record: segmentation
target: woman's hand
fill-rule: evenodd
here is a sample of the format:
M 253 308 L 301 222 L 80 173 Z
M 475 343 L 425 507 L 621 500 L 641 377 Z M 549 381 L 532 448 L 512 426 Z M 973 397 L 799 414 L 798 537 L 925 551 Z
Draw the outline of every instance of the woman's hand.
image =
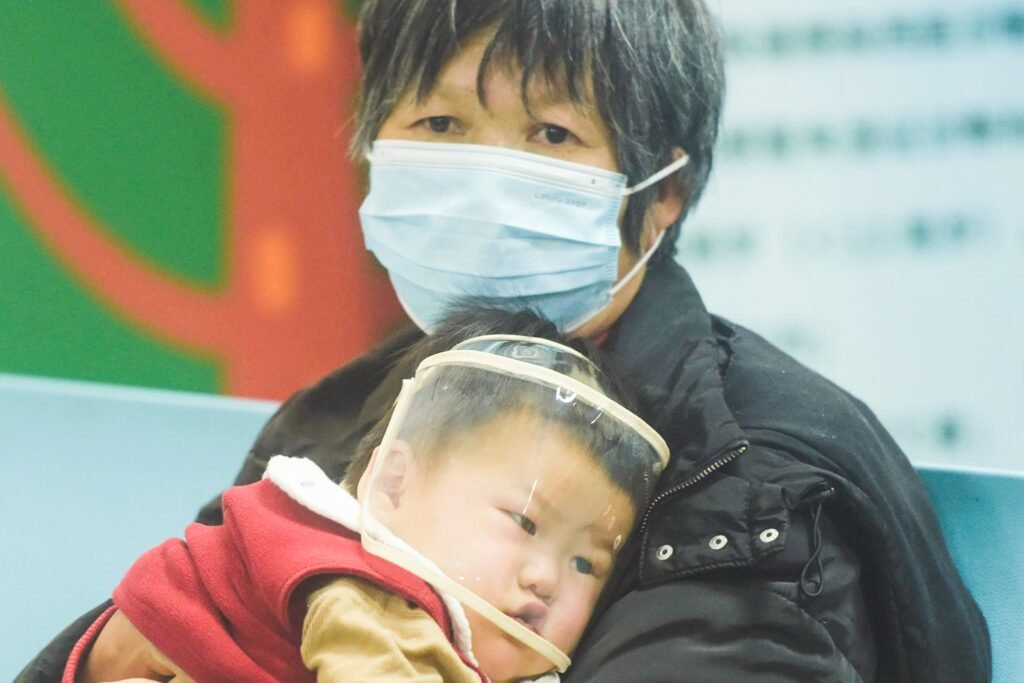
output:
M 171 683 L 183 683 L 189 679 L 179 670 L 136 629 L 122 612 L 116 611 L 103 627 L 80 667 L 75 683 Z

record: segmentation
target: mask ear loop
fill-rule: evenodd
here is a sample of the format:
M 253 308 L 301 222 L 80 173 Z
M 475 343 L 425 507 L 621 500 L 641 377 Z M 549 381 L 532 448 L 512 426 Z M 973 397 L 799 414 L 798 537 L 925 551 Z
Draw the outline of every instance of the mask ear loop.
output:
M 668 176 L 684 167 L 689 162 L 689 155 L 683 154 L 682 156 L 641 182 L 622 191 L 623 197 L 631 195 L 659 182 Z M 625 276 L 618 281 L 610 290 L 610 295 L 614 297 L 636 274 L 639 270 L 643 268 L 659 247 L 667 230 L 661 230 L 652 246 L 647 250 Z
M 649 260 L 657 250 L 663 239 L 667 230 L 662 230 L 660 232 L 652 245 L 641 257 L 634 265 L 609 291 L 610 296 L 614 297 L 636 274 L 640 269 L 644 267 Z
M 627 273 L 608 290 L 608 302 L 643 268 L 659 247 L 667 230 L 662 230 L 652 245 L 641 257 Z M 564 329 L 569 333 L 575 331 L 591 320 L 607 307 L 608 303 L 604 303 L 592 311 L 580 316 Z
M 689 162 L 689 155 L 684 153 L 683 155 L 646 179 L 631 187 L 625 188 L 621 191 L 623 196 L 628 196 L 643 190 L 660 181 L 669 175 L 683 168 Z

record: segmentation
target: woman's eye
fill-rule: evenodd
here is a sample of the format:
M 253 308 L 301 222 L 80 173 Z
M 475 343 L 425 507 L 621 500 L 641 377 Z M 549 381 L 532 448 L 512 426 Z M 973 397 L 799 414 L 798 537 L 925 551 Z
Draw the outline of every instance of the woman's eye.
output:
M 594 574 L 594 566 L 592 562 L 580 556 L 576 556 L 571 559 L 570 563 L 574 570 L 582 574 Z
M 431 116 L 423 120 L 423 122 L 433 133 L 440 134 L 446 133 L 450 130 L 452 123 L 452 119 L 447 116 Z
M 529 518 L 521 514 L 513 512 L 509 512 L 508 514 L 513 521 L 524 531 L 529 535 L 533 536 L 536 534 L 537 530 L 536 524 Z
M 564 143 L 568 139 L 570 132 L 565 128 L 551 124 L 545 124 L 542 131 L 545 141 L 550 144 L 556 145 Z

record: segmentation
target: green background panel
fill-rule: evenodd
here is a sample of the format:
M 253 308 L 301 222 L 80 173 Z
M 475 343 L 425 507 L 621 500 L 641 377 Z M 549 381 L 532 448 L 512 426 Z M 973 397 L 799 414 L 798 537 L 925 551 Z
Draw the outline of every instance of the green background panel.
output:
M 74 199 L 109 232 L 138 255 L 141 263 L 176 275 L 198 288 L 211 291 L 224 283 L 225 148 L 228 133 L 225 113 L 165 67 L 111 3 L 47 3 L 7 2 L 0 28 L 0 88 L 32 145 Z M 32 231 L 7 185 L 0 186 L 0 371 L 212 392 L 221 391 L 222 368 L 216 359 L 198 356 L 138 330 L 91 294 L 87 286 L 71 277 Z M 230 21 L 230 4 L 210 1 L 195 4 L 220 29 Z
M 28 229 L 5 195 L 6 187 L 0 183 L 0 310 L 4 319 L 0 331 L 0 372 L 59 377 L 206 392 L 219 392 L 221 368 L 212 360 L 189 356 L 151 339 L 120 320 L 68 276 Z
M 0 84 L 30 140 L 64 183 L 111 232 L 154 263 L 201 285 L 216 286 L 223 277 L 222 221 L 225 135 L 224 114 L 168 71 L 111 3 L 63 3 L 59 12 L 50 3 L 5 3 L 4 21 L 0 23 Z

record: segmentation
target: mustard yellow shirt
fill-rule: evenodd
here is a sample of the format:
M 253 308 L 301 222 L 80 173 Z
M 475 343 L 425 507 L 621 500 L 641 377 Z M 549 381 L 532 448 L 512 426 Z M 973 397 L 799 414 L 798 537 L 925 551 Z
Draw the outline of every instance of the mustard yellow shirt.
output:
M 318 683 L 374 681 L 380 683 L 480 683 L 480 677 L 464 663 L 440 627 L 426 612 L 396 595 L 358 578 L 342 577 L 333 580 L 310 594 L 302 632 L 301 655 L 306 666 L 316 672 Z

